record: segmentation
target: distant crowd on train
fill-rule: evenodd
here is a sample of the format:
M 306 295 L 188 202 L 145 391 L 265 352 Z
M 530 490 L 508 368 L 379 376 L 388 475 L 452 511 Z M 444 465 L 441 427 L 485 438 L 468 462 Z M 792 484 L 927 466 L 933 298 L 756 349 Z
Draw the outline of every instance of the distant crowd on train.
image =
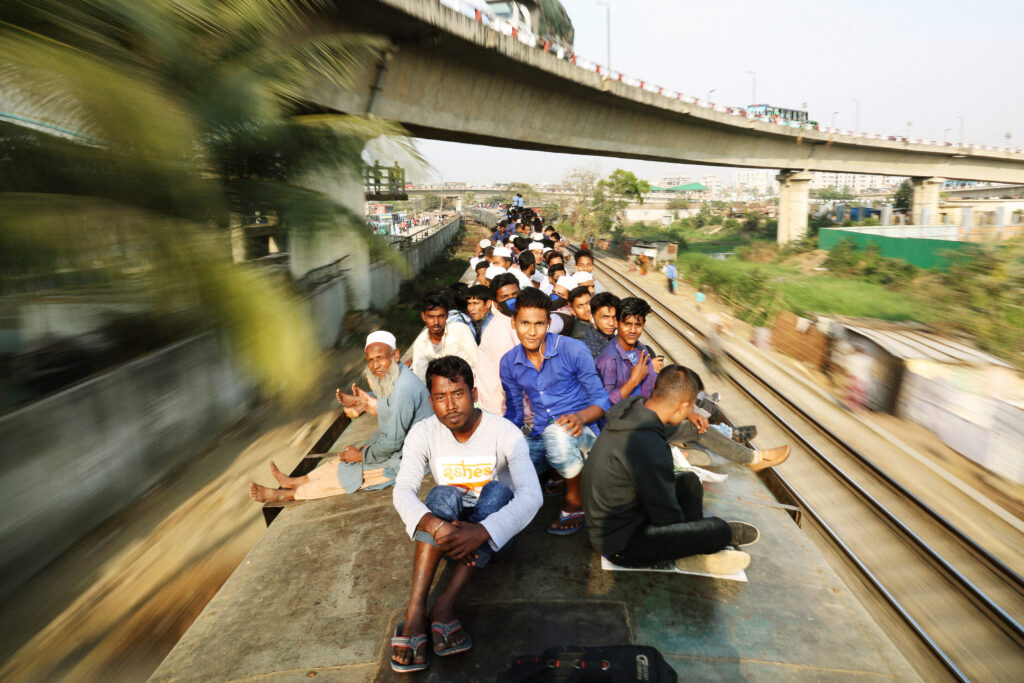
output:
M 390 637 L 393 670 L 404 673 L 427 669 L 432 656 L 449 656 L 470 650 L 473 641 L 456 615 L 455 600 L 476 572 L 506 555 L 540 509 L 545 495 L 562 499 L 557 516 L 543 526 L 553 536 L 569 536 L 585 529 L 592 547 L 612 564 L 631 568 L 673 563 L 681 570 L 731 575 L 747 567 L 751 558 L 742 548 L 756 542 L 760 532 L 749 523 L 703 515 L 703 482 L 725 479 L 705 469 L 711 453 L 758 470 L 782 464 L 790 454 L 788 445 L 759 451 L 748 446 L 757 427 L 725 425 L 718 406 L 718 394 L 706 389 L 700 375 L 691 368 L 668 363 L 641 340 L 652 307 L 643 298 L 614 296 L 594 275 L 595 257 L 586 243 L 570 254 L 565 240 L 517 195 L 487 239 L 480 239 L 466 279 L 428 293 L 419 304 L 423 327 L 404 362 L 395 335 L 383 329 L 370 333 L 365 342 L 367 390 L 356 384 L 336 395 L 348 416 L 376 415 L 378 429 L 364 442 L 347 446 L 306 475 L 291 478 L 271 463 L 276 488 L 250 484 L 250 496 L 261 502 L 313 499 L 393 486 L 393 502 L 403 527 L 414 542 L 411 589 L 404 620 Z M 442 556 L 455 567 L 448 584 L 428 610 L 427 597 Z M 418 495 L 428 470 L 434 481 L 424 500 Z

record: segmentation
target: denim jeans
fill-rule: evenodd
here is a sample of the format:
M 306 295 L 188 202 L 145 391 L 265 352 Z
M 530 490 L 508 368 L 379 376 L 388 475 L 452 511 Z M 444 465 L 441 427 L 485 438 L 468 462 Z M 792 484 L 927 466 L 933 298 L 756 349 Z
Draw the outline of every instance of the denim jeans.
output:
M 508 504 L 512 500 L 514 493 L 504 484 L 495 480 L 487 483 L 482 489 L 476 505 L 472 507 L 464 507 L 461 490 L 453 486 L 443 485 L 436 486 L 427 495 L 424 502 L 432 514 L 449 522 L 457 520 L 478 523 Z M 488 540 L 478 548 L 474 566 L 483 568 L 492 558 L 503 556 L 512 544 L 513 539 L 496 552 Z M 438 547 L 437 541 L 428 533 L 418 529 L 413 536 L 414 540 L 421 541 Z M 445 559 L 451 562 L 456 561 L 445 555 Z
M 729 436 L 719 429 L 720 425 L 710 425 L 704 434 L 700 434 L 695 426 L 688 420 L 683 420 L 669 439 L 673 444 L 681 442 L 698 446 L 707 451 L 712 452 L 729 460 L 744 464 L 750 464 L 754 458 L 754 451 L 731 439 L 731 429 L 729 429 Z
M 579 436 L 573 437 L 560 425 L 553 423 L 548 425 L 540 436 L 527 436 L 531 460 L 539 474 L 551 466 L 564 478 L 572 478 L 579 475 L 582 470 L 585 459 L 596 439 L 596 434 L 586 425 Z

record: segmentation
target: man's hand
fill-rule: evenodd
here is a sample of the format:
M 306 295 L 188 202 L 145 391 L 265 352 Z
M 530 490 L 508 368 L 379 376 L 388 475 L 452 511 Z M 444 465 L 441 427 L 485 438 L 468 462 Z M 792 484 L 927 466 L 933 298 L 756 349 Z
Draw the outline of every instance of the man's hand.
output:
M 351 463 L 362 462 L 363 458 L 362 449 L 365 447 L 356 447 L 349 445 L 339 454 L 340 462 Z
M 457 520 L 446 524 L 436 533 L 435 538 L 444 553 L 457 561 L 468 561 L 474 558 L 477 550 L 489 539 L 489 535 L 485 527 L 479 524 Z
M 638 383 L 643 381 L 649 373 L 650 368 L 648 364 L 650 357 L 649 353 L 645 350 L 642 350 L 639 355 L 637 364 L 631 369 L 630 378 L 631 381 Z
M 555 420 L 555 424 L 562 426 L 570 436 L 575 437 L 580 436 L 584 424 L 578 413 L 570 413 L 559 417 Z
M 707 431 L 709 424 L 708 419 L 693 412 L 692 412 L 686 417 L 697 429 L 699 434 L 703 434 Z
M 658 356 L 654 357 L 652 362 L 655 372 L 660 374 L 660 372 L 664 369 L 666 362 L 664 356 Z

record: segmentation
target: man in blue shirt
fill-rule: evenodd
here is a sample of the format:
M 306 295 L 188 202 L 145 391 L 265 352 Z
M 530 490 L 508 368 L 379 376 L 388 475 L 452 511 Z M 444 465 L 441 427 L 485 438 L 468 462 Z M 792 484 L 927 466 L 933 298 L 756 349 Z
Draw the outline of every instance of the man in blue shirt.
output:
M 569 535 L 580 530 L 584 520 L 580 490 L 580 476 L 586 455 L 597 436 L 588 425 L 598 420 L 610 406 L 609 399 L 597 374 L 592 357 L 585 344 L 569 337 L 549 333 L 550 298 L 539 290 L 527 287 L 518 294 L 513 321 L 520 344 L 505 354 L 500 361 L 500 375 L 506 399 L 505 418 L 522 427 L 525 421 L 524 393 L 529 400 L 533 413 L 532 429 L 527 439 L 532 460 L 539 472 L 551 466 L 566 480 L 566 501 L 557 521 L 547 529 L 554 535 Z
M 642 395 L 645 399 L 650 397 L 660 368 L 663 364 L 663 358 L 656 360 L 645 345 L 639 341 L 651 308 L 647 302 L 637 297 L 628 297 L 621 300 L 617 308 L 617 333 L 596 358 L 595 365 L 612 404 L 634 395 Z
M 668 284 L 669 292 L 674 294 L 676 290 L 678 273 L 674 262 L 669 262 L 665 269 L 665 273 L 668 279 Z

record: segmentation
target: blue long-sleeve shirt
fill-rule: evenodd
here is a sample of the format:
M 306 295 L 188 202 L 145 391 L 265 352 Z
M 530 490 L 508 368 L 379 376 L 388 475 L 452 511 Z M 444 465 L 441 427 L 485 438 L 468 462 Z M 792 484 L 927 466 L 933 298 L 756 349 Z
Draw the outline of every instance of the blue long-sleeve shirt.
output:
M 652 358 L 653 354 L 643 344 L 638 342 L 633 350 L 634 360 L 630 360 L 629 353 L 623 348 L 617 335 L 610 341 L 602 352 L 598 354 L 595 360 L 597 371 L 609 396 L 610 402 L 614 404 L 627 397 L 621 395 L 620 389 L 630 377 L 632 369 L 636 364 L 641 352 L 646 350 Z M 641 395 L 646 398 L 650 398 L 657 376 L 651 358 L 648 358 L 648 374 L 633 390 L 628 396 Z
M 583 410 L 594 404 L 606 411 L 610 406 L 610 401 L 598 375 L 591 355 L 585 344 L 569 337 L 549 333 L 545 337 L 543 359 L 539 372 L 527 357 L 521 344 L 508 351 L 500 360 L 500 375 L 506 398 L 505 418 L 519 426 L 524 425 L 523 393 L 529 398 L 534 415 L 532 436 L 539 436 L 547 426 L 560 416 Z

